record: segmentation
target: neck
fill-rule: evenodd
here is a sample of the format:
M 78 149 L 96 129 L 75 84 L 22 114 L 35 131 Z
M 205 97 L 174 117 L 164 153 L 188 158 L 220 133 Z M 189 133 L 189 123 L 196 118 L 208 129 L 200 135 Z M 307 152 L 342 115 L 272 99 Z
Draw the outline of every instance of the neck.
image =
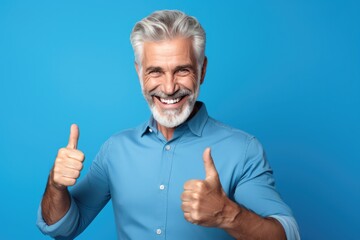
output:
M 166 140 L 168 140 L 168 141 L 172 139 L 174 131 L 175 131 L 176 127 L 172 128 L 168 128 L 162 125 L 161 126 L 158 122 L 157 126 L 159 131 L 162 133 Z

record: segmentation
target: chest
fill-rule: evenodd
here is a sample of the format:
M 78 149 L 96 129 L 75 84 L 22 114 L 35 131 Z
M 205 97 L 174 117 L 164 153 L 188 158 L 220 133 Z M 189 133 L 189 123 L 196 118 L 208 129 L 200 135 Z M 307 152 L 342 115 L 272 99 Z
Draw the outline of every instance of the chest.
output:
M 129 142 L 112 147 L 111 159 L 107 159 L 108 175 L 111 196 L 116 220 L 119 227 L 120 235 L 132 235 L 131 229 L 138 234 L 144 234 L 143 237 L 166 233 L 167 236 L 181 236 L 185 239 L 190 239 L 195 235 L 202 239 L 206 239 L 210 236 L 215 236 L 215 239 L 227 239 L 223 237 L 228 235 L 222 230 L 205 228 L 193 225 L 185 220 L 181 206 L 181 196 L 184 184 L 191 179 L 205 179 L 205 171 L 202 156 L 206 147 L 210 146 L 216 149 L 222 149 L 221 142 L 211 143 L 202 139 L 180 139 L 174 141 L 166 142 L 156 141 L 148 142 L 144 141 L 139 144 L 134 144 L 129 148 Z M 214 160 L 219 172 L 224 190 L 230 195 L 234 185 L 232 179 L 234 166 L 226 154 L 222 154 L 221 159 L 215 151 Z
M 159 142 L 146 144 L 135 146 L 129 149 L 124 146 L 119 146 L 113 150 L 112 159 L 108 160 L 109 166 L 110 190 L 114 205 L 124 212 L 134 209 L 144 212 L 153 211 L 166 207 L 169 211 L 174 210 L 174 214 L 180 210 L 181 202 L 180 197 L 183 191 L 183 185 L 188 181 L 194 179 L 205 179 L 205 171 L 202 157 L 204 149 L 209 146 L 209 142 L 181 139 L 178 140 L 169 142 Z M 214 161 L 219 172 L 223 187 L 226 192 L 231 195 L 234 184 L 233 171 L 234 167 L 232 162 L 226 154 L 215 154 Z M 213 149 L 221 149 L 221 144 L 217 143 L 212 143 Z

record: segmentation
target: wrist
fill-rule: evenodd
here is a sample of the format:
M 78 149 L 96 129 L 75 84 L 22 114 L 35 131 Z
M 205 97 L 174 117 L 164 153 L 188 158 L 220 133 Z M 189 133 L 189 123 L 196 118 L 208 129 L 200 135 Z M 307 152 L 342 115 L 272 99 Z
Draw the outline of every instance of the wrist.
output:
M 243 212 L 244 209 L 236 203 L 231 200 L 228 198 L 226 198 L 226 199 L 222 213 L 221 223 L 219 225 L 220 228 L 227 229 L 232 229 L 235 224 L 236 226 L 237 221 L 240 217 L 240 216 Z
M 67 189 L 67 187 L 61 184 L 56 183 L 54 180 L 53 174 L 53 170 L 52 170 L 49 175 L 48 180 L 48 187 L 52 187 L 51 188 L 56 190 L 59 191 L 66 191 Z

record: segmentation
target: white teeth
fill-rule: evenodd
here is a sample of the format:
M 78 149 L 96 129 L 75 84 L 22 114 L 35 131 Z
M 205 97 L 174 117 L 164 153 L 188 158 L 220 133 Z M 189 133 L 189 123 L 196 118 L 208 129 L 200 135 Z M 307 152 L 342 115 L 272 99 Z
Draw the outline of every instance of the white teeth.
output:
M 166 99 L 160 98 L 160 100 L 162 103 L 169 104 L 174 104 L 179 102 L 181 98 L 171 99 Z

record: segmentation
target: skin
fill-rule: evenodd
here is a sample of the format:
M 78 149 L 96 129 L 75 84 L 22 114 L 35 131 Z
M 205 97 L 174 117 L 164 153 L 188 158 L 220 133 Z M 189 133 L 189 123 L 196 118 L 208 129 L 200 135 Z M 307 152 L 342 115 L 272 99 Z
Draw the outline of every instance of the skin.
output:
M 287 239 L 282 225 L 278 221 L 272 218 L 265 218 L 261 217 L 229 199 L 223 190 L 220 179 L 212 158 L 210 148 L 204 149 L 203 158 L 206 178 L 202 180 L 191 179 L 184 184 L 184 190 L 181 196 L 182 203 L 181 207 L 184 213 L 184 218 L 191 223 L 207 227 L 221 228 L 225 230 L 236 239 L 274 239 L 278 240 Z M 176 38 L 175 39 L 158 42 L 145 42 L 141 67 L 135 64 L 136 70 L 142 82 L 143 90 L 147 92 L 159 90 L 168 95 L 172 95 L 182 88 L 195 92 L 199 86 L 198 85 L 203 83 L 206 71 L 207 59 L 205 59 L 201 72 L 197 73 L 197 65 L 192 48 L 191 39 Z M 64 216 L 70 207 L 70 197 L 67 187 L 75 184 L 83 166 L 84 154 L 77 149 L 79 130 L 74 123 L 71 127 L 69 141 L 67 147 L 60 149 L 56 158 L 53 169 L 51 170 L 46 190 L 42 202 L 42 214 L 45 221 L 48 225 L 54 224 Z M 164 104 L 157 98 L 153 96 L 154 105 L 161 111 L 167 109 L 183 109 L 187 102 L 187 95 L 181 101 L 175 104 Z M 168 128 L 158 124 L 158 128 L 166 139 L 170 140 L 173 135 L 175 128 Z M 198 110 L 195 106 L 192 115 Z
M 70 206 L 70 195 L 67 187 L 75 185 L 77 178 L 78 178 L 83 167 L 83 162 L 85 158 L 84 154 L 79 150 L 77 150 L 79 135 L 79 129 L 77 125 L 73 124 L 70 129 L 70 134 L 67 146 L 59 149 L 58 153 L 55 159 L 54 165 L 50 173 L 44 195 L 41 203 L 42 209 L 42 215 L 45 221 L 48 225 L 52 225 L 61 219 L 67 212 Z
M 184 218 L 191 223 L 207 227 L 215 227 L 224 229 L 232 236 L 236 239 L 274 239 L 278 240 L 283 239 L 287 239 L 282 225 L 276 219 L 270 218 L 263 218 L 241 206 L 228 198 L 223 189 L 220 181 L 219 176 L 213 161 L 210 148 L 206 148 L 203 154 L 204 165 L 206 176 L 204 180 L 189 180 L 184 185 L 184 191 L 181 196 L 182 203 L 181 207 L 184 213 Z
M 142 81 L 143 91 L 147 92 L 156 91 L 160 91 L 168 95 L 173 95 L 181 88 L 189 90 L 193 93 L 198 89 L 198 85 L 203 83 L 206 71 L 207 59 L 205 59 L 202 67 L 201 73 L 197 73 L 197 63 L 193 51 L 191 39 L 179 38 L 158 42 L 145 42 L 143 48 L 143 55 L 141 63 L 141 69 L 136 63 L 135 65 L 140 81 Z M 156 107 L 161 112 L 167 109 L 184 109 L 188 97 L 186 97 L 176 104 L 163 104 L 157 97 L 152 97 Z M 158 123 L 157 127 L 162 133 L 164 137 L 168 140 L 172 138 L 175 128 L 168 128 Z M 199 82 L 198 79 L 198 74 L 201 74 Z

